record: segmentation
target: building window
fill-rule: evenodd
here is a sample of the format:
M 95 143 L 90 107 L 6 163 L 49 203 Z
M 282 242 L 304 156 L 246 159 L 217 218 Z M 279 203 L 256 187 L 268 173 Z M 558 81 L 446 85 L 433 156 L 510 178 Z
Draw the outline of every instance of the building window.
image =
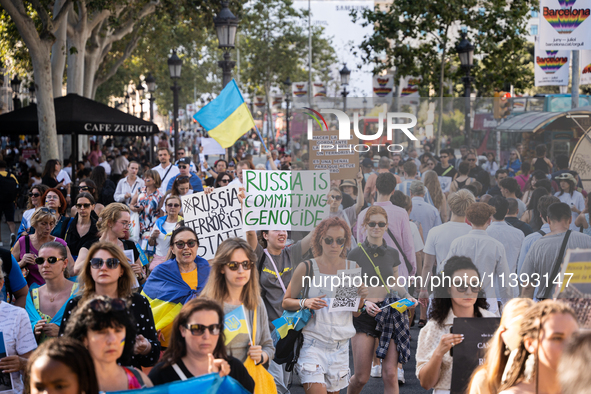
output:
M 539 14 L 537 10 L 533 9 L 531 11 L 531 16 L 532 18 L 536 18 L 539 17 Z
M 530 31 L 531 35 L 538 35 L 538 25 L 531 25 L 531 29 Z

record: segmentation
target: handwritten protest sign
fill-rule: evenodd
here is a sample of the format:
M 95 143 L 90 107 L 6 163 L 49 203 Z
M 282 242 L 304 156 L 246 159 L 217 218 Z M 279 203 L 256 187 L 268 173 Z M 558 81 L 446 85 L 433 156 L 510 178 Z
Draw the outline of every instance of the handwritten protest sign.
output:
M 216 188 L 212 193 L 208 194 L 202 192 L 180 197 L 182 200 L 182 208 L 185 225 L 194 229 L 197 234 L 199 241 L 199 246 L 198 255 L 208 260 L 214 257 L 218 247 L 223 241 L 229 238 L 238 237 L 245 238 L 245 234 L 242 228 L 243 224 L 241 212 L 241 205 L 238 199 L 238 187 L 228 187 Z
M 326 204 L 326 198 L 330 188 L 330 177 L 328 171 L 267 171 L 243 170 L 243 176 L 246 194 L 244 205 L 244 220 L 245 230 L 266 230 L 270 229 L 299 231 L 312 230 L 328 215 L 328 208 Z
M 349 140 L 339 140 L 339 132 L 335 130 L 327 131 L 315 131 L 313 139 L 309 141 L 309 150 L 310 154 L 309 163 L 310 170 L 329 170 L 331 180 L 354 179 L 359 171 L 359 152 L 355 151 L 353 147 L 358 145 L 359 140 L 355 135 Z

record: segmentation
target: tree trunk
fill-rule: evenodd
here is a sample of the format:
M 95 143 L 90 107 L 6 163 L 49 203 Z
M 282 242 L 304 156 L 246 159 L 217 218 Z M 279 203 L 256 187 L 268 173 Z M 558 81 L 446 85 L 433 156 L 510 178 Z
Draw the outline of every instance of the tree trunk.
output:
M 67 92 L 77 94 L 84 97 L 84 72 L 85 52 L 86 40 L 83 33 L 76 28 L 75 34 L 69 35 L 68 39 L 67 72 Z
M 54 98 L 61 97 L 66 60 L 67 36 L 67 24 L 63 22 L 57 30 L 55 35 L 56 39 L 52 47 L 51 54 L 52 78 L 53 96 Z M 64 157 L 69 157 L 70 155 L 71 137 L 65 139 L 68 146 L 64 146 L 64 135 L 57 135 L 57 141 L 59 157 L 63 164 Z M 53 13 L 56 15 L 62 7 L 64 3 L 64 0 L 57 0 L 54 5 Z

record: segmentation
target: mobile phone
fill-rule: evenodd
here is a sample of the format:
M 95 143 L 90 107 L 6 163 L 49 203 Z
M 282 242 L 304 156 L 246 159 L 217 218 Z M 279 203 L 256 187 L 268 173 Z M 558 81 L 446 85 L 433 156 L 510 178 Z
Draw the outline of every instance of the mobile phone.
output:
M 450 349 L 450 356 L 453 357 L 453 350 L 454 346 L 453 345 Z M 450 329 L 450 334 L 453 334 L 453 326 L 451 326 Z

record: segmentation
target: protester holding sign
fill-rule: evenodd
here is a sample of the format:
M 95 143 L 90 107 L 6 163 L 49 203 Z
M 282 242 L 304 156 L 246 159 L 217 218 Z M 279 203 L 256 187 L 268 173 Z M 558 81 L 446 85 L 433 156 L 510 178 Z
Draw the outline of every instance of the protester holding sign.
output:
M 166 211 L 167 215 L 156 220 L 156 223 L 152 231 L 148 240 L 148 245 L 156 247 L 154 257 L 150 265 L 150 270 L 153 271 L 155 267 L 167 260 L 167 256 L 170 248 L 170 237 L 173 231 L 177 226 L 178 222 L 183 218 L 178 214 L 181 210 L 181 197 L 172 194 L 166 201 Z
M 175 381 L 184 380 L 216 372 L 222 377 L 228 375 L 235 379 L 250 392 L 254 392 L 254 382 L 241 361 L 227 354 L 225 343 L 224 328 L 224 312 L 217 302 L 203 298 L 191 300 L 183 306 L 173 323 L 171 343 L 162 357 L 162 361 L 151 370 L 149 377 L 155 386 Z
M 459 344 L 463 339 L 462 334 L 451 334 L 450 330 L 455 317 L 495 317 L 494 313 L 489 312 L 485 293 L 479 285 L 480 281 L 480 273 L 469 257 L 453 256 L 447 260 L 442 274 L 439 275 L 441 286 L 436 287 L 429 320 L 419 335 L 416 357 L 416 374 L 420 381 L 422 387 L 427 390 L 434 388 L 434 394 L 448 394 L 451 387 L 452 365 L 452 356 L 450 352 L 454 345 Z M 451 280 L 442 281 L 444 275 L 448 276 Z
M 530 394 L 538 393 L 538 388 L 543 388 L 544 392 L 553 393 L 561 392 L 558 373 L 558 366 L 565 342 L 579 329 L 575 313 L 567 304 L 549 300 L 545 300 L 534 305 L 524 316 L 520 326 L 520 332 L 521 336 L 512 361 L 506 368 L 506 378 L 500 383 L 499 394 Z M 571 366 L 581 368 L 584 366 Z
M 296 367 L 306 393 L 337 392 L 349 385 L 350 374 L 349 361 L 349 339 L 355 336 L 356 332 L 353 322 L 353 313 L 349 311 L 329 311 L 328 302 L 331 298 L 334 305 L 361 308 L 367 293 L 367 288 L 352 289 L 353 293 L 348 292 L 347 298 L 335 298 L 336 292 L 332 285 L 332 278 L 337 276 L 338 270 L 354 270 L 358 267 L 356 263 L 346 259 L 346 251 L 350 249 L 351 230 L 344 220 L 337 217 L 332 217 L 323 220 L 313 233 L 312 247 L 315 258 L 300 264 L 295 270 L 293 278 L 288 287 L 282 305 L 287 310 L 296 311 L 304 307 L 314 310 L 314 315 L 302 330 L 304 341 Z M 307 282 L 309 287 L 309 299 L 299 298 L 302 289 Z M 304 278 L 309 264 L 312 268 L 314 276 Z
M 504 308 L 499 327 L 488 343 L 486 354 L 484 358 L 484 362 L 474 373 L 468 389 L 469 394 L 494 394 L 498 392 L 508 361 L 516 354 L 521 338 L 519 331 L 523 317 L 534 304 L 533 300 L 522 298 L 516 298 L 508 302 Z M 507 351 L 512 352 L 513 356 L 507 353 Z

